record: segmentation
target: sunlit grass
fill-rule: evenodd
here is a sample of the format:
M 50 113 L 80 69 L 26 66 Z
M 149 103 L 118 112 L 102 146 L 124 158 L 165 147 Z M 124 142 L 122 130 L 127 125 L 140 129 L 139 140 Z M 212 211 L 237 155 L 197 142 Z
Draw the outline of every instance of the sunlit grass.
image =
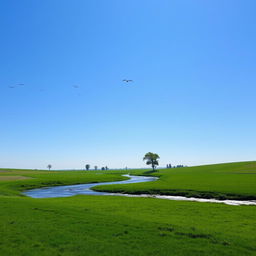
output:
M 173 201 L 150 198 L 132 198 L 109 196 L 77 196 L 65 198 L 35 199 L 23 196 L 21 192 L 26 189 L 47 186 L 110 181 L 121 179 L 125 171 L 90 171 L 58 172 L 23 170 L 9 170 L 5 173 L 1 169 L 0 178 L 13 176 L 13 180 L 1 180 L 0 185 L 0 255 L 35 256 L 61 255 L 68 256 L 86 255 L 95 256 L 131 256 L 162 256 L 177 255 L 192 256 L 205 255 L 209 256 L 220 255 L 238 256 L 245 255 L 256 255 L 256 210 L 255 206 L 231 206 L 219 204 Z M 211 194 L 222 193 L 226 196 L 231 190 L 234 195 L 255 195 L 255 162 L 247 162 L 176 169 L 167 169 L 154 173 L 147 172 L 148 175 L 156 175 L 160 177 L 159 181 L 139 184 L 105 186 L 101 188 L 118 191 L 160 193 L 172 193 L 176 190 L 190 191 L 200 193 L 205 190 Z M 132 174 L 142 175 L 146 170 L 128 170 Z M 18 177 L 29 178 L 22 180 L 14 180 Z

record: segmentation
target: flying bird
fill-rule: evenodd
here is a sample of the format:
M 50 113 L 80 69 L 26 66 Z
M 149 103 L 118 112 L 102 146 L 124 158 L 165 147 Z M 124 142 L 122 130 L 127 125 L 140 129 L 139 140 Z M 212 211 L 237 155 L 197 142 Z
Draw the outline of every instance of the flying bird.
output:
M 14 86 L 9 86 L 9 88 L 13 89 L 14 88 L 16 87 Z
M 133 80 L 127 79 L 123 79 L 123 82 L 129 83 L 127 82 L 133 82 Z
M 73 88 L 77 88 L 76 89 L 80 87 L 77 85 L 73 85 Z

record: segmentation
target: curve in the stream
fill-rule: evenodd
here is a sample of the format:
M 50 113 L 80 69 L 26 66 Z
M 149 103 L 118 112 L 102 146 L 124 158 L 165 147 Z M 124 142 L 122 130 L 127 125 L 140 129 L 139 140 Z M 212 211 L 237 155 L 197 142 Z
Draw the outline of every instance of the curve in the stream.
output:
M 138 176 L 126 175 L 122 175 L 131 178 L 127 180 L 110 182 L 93 183 L 83 184 L 73 185 L 57 186 L 47 187 L 29 190 L 24 192 L 25 195 L 35 198 L 45 198 L 64 197 L 68 197 L 76 195 L 115 195 L 117 194 L 105 192 L 98 192 L 90 189 L 92 188 L 92 187 L 100 185 L 124 184 L 137 183 L 153 181 L 157 180 L 159 178 L 154 177 Z

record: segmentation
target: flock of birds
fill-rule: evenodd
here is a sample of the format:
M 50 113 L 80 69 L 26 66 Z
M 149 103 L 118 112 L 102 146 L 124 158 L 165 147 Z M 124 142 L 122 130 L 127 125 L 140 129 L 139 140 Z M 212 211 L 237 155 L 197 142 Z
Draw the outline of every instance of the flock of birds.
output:
M 18 87 L 26 85 L 24 83 L 20 83 L 16 85 L 7 86 L 11 89 L 13 89 Z M 121 80 L 125 83 L 129 83 L 134 81 L 130 79 L 129 79 L 125 79 Z M 80 88 L 80 86 L 78 85 L 72 85 L 73 88 L 76 89 Z
M 24 86 L 26 84 L 22 83 L 18 83 L 20 84 L 17 84 L 17 86 L 9 86 L 10 89 L 16 88 L 18 86 Z

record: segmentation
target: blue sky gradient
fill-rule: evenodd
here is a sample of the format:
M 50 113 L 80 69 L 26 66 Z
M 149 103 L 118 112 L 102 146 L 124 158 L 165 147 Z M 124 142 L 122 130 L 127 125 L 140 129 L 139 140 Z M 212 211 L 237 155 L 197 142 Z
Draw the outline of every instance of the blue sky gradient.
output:
M 0 2 L 0 25 L 1 31 L 0 50 L 0 93 L 1 97 L 0 106 L 1 123 L 0 128 L 0 167 L 35 168 L 45 168 L 49 163 L 55 168 L 83 168 L 86 163 L 99 166 L 107 165 L 111 168 L 145 166 L 142 160 L 144 154 L 149 151 L 160 154 L 160 165 L 164 166 L 168 163 L 191 165 L 234 161 L 255 160 L 256 152 L 256 121 L 255 117 L 256 65 L 255 0 L 227 0 L 159 0 L 107 0 L 77 0 L 73 1 L 63 0 L 9 0 Z M 121 81 L 125 78 L 134 79 L 133 83 L 126 84 Z

